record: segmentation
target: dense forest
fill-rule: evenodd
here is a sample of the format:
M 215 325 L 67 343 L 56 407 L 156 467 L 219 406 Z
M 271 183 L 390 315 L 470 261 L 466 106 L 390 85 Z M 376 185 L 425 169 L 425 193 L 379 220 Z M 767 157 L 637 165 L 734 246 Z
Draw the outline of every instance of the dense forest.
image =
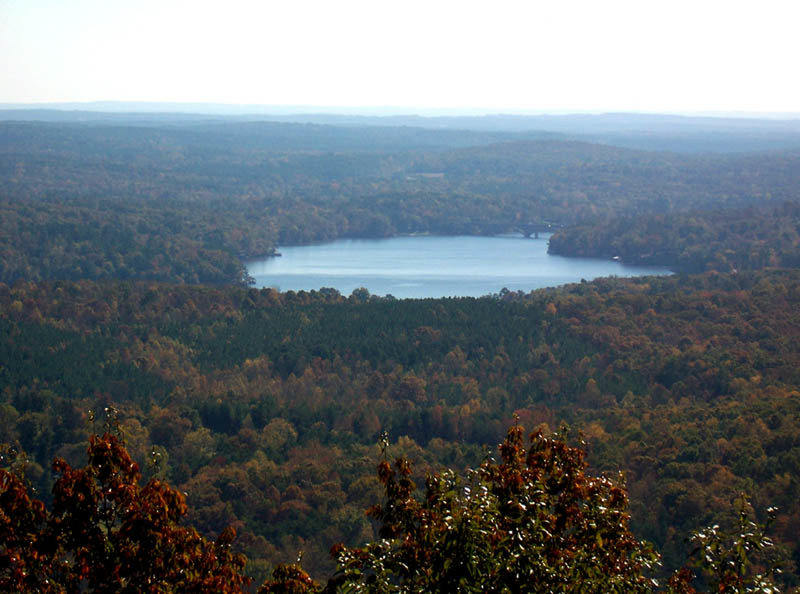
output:
M 350 570 L 362 572 L 378 539 L 413 534 L 384 513 L 363 514 L 406 479 L 427 487 L 426 496 L 466 507 L 481 504 L 444 497 L 466 475 L 493 486 L 495 448 L 518 423 L 546 438 L 565 424 L 581 434 L 591 476 L 615 476 L 629 497 L 631 539 L 651 542 L 663 557 L 659 578 L 684 565 L 693 547 L 686 539 L 706 525 L 736 526 L 738 500 L 746 494 L 759 525 L 770 521 L 785 588 L 799 587 L 800 468 L 800 144 L 752 153 L 701 152 L 702 126 L 679 138 L 686 151 L 666 152 L 675 136 L 651 134 L 658 150 L 612 146 L 607 139 L 557 130 L 473 130 L 166 118 L 137 121 L 0 122 L 0 438 L 3 469 L 22 467 L 36 498 L 58 510 L 61 478 L 49 471 L 52 459 L 71 471 L 94 462 L 86 440 L 110 422 L 145 479 L 172 485 L 186 499 L 183 522 L 199 532 L 179 534 L 200 551 L 222 542 L 233 565 L 261 584 L 280 563 L 291 563 L 301 551 L 304 570 L 319 581 L 344 567 L 328 553 L 336 542 L 352 553 Z M 605 279 L 528 293 L 503 291 L 480 298 L 397 300 L 360 289 L 346 296 L 331 288 L 287 293 L 249 287 L 244 258 L 272 254 L 279 246 L 342 237 L 383 237 L 400 233 L 477 234 L 523 232 L 548 224 L 558 229 L 551 239 L 551 251 L 670 266 L 680 274 L 660 278 Z M 388 452 L 411 463 L 375 475 Z M 408 506 L 415 518 L 428 517 L 429 508 Z M 428 472 L 444 481 L 425 485 Z
M 510 133 L 392 128 L 360 128 L 269 122 L 196 122 L 161 126 L 26 122 L 0 122 L 0 208 L 4 229 L 0 254 L 0 281 L 63 279 L 141 279 L 183 283 L 244 284 L 248 281 L 241 259 L 271 254 L 277 247 L 345 237 L 384 237 L 400 233 L 471 234 L 525 233 L 546 223 L 558 227 L 658 214 L 726 208 L 771 208 L 796 199 L 800 178 L 800 154 L 794 151 L 741 154 L 685 154 L 634 150 L 576 140 L 553 139 L 545 132 Z
M 601 223 L 578 225 L 559 230 L 550 238 L 548 251 L 562 255 L 616 258 L 629 263 L 666 265 L 685 272 L 759 270 L 768 267 L 800 268 L 800 202 L 788 202 L 775 207 L 683 212 L 620 217 Z
M 679 566 L 687 552 L 684 540 L 694 528 L 722 520 L 739 492 L 750 494 L 758 510 L 777 505 L 776 538 L 797 562 L 800 395 L 800 277 L 794 271 L 599 281 L 550 290 L 477 299 L 387 300 L 358 293 L 346 298 L 333 291 L 282 294 L 269 290 L 85 282 L 27 283 L 1 289 L 3 435 L 33 457 L 29 475 L 45 498 L 53 483 L 46 464 L 57 454 L 78 465 L 85 445 L 88 411 L 116 406 L 134 458 L 144 461 L 155 447 L 162 457 L 160 472 L 187 495 L 190 520 L 205 534 L 214 535 L 233 524 L 255 574 L 304 550 L 304 562 L 315 576 L 329 568 L 327 550 L 334 542 L 357 543 L 373 534 L 362 511 L 377 497 L 376 442 L 382 430 L 392 436 L 395 450 L 413 459 L 420 472 L 444 464 L 457 468 L 480 464 L 486 444 L 499 443 L 514 414 L 527 426 L 556 428 L 563 421 L 583 430 L 594 469 L 626 472 L 635 533 L 657 544 L 671 567 Z
M 692 560 L 662 583 L 654 576 L 660 558 L 648 543 L 639 540 L 630 532 L 627 494 L 619 478 L 587 474 L 584 451 L 567 443 L 565 432 L 547 435 L 534 431 L 526 444 L 523 426 L 513 425 L 498 448 L 500 460 L 488 459 L 464 475 L 445 468 L 428 475 L 423 499 L 418 496 L 410 459 L 400 455 L 392 465 L 387 458 L 388 440 L 381 438 L 383 459 L 376 472 L 385 490 L 384 500 L 366 512 L 379 523 L 379 539 L 351 548 L 339 542 L 330 549 L 338 567 L 323 585 L 309 576 L 299 562 L 279 564 L 258 590 L 258 594 L 315 594 L 343 592 L 478 592 L 694 594 L 701 592 L 777 592 L 781 561 L 768 534 L 776 509 L 768 508 L 766 523 L 755 522 L 746 497 L 738 502 L 739 519 L 729 532 L 713 525 L 691 535 L 696 547 Z M 144 486 L 138 464 L 130 458 L 116 417 L 107 422 L 104 435 L 90 435 L 86 466 L 76 469 L 60 457 L 52 465 L 60 476 L 53 488 L 52 510 L 29 493 L 23 464 L 0 469 L 0 506 L 4 513 L 0 527 L 0 587 L 3 591 L 74 592 L 177 592 L 242 594 L 254 591 L 254 580 L 243 572 L 248 559 L 231 549 L 237 533 L 229 526 L 212 542 L 184 523 L 187 508 L 184 495 L 160 478 L 151 477 Z

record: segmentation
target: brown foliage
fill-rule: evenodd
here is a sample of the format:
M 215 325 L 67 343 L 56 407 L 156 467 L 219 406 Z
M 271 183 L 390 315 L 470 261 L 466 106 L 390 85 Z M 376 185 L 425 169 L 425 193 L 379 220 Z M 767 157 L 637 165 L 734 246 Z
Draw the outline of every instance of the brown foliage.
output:
M 176 592 L 239 592 L 249 581 L 243 574 L 245 559 L 230 550 L 236 533 L 230 528 L 212 542 L 199 535 L 195 529 L 180 525 L 180 520 L 187 513 L 183 494 L 160 481 L 152 480 L 142 487 L 138 468 L 116 436 L 106 433 L 101 437 L 92 435 L 88 451 L 88 465 L 82 469 L 75 469 L 59 458 L 52 465 L 60 476 L 53 489 L 53 510 L 48 515 L 42 502 L 30 498 L 22 480 L 5 470 L 0 475 L 1 533 L 3 545 L 0 549 L 0 589 L 5 591 Z

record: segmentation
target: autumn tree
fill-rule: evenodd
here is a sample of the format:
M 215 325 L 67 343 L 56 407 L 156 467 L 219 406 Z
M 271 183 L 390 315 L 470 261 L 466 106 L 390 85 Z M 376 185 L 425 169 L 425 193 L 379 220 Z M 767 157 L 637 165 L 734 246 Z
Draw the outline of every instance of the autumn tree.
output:
M 180 523 L 187 510 L 183 494 L 156 478 L 141 487 L 139 467 L 130 457 L 117 436 L 106 432 L 102 437 L 94 435 L 90 438 L 87 467 L 74 469 L 63 460 L 57 459 L 52 466 L 60 476 L 53 489 L 53 509 L 48 514 L 42 502 L 31 498 L 21 477 L 9 470 L 0 470 L 0 591 L 175 592 L 240 592 L 249 580 L 243 574 L 245 558 L 230 551 L 235 532 L 228 528 L 214 541 L 207 540 L 195 530 Z
M 500 448 L 501 462 L 488 461 L 463 478 L 449 469 L 428 477 L 423 499 L 417 499 L 409 461 L 401 457 L 393 467 L 385 460 L 379 467 L 379 475 L 385 489 L 386 501 L 368 512 L 381 523 L 380 539 L 360 548 L 335 547 L 339 570 L 328 586 L 329 590 L 377 592 L 403 591 L 456 592 L 650 592 L 655 584 L 648 576 L 659 558 L 648 545 L 635 539 L 629 528 L 628 502 L 625 488 L 612 478 L 587 476 L 583 450 L 568 445 L 556 435 L 548 437 L 538 432 L 531 436 L 530 446 L 526 449 L 521 426 L 512 426 Z
M 392 467 L 385 458 L 377 470 L 385 491 L 385 501 L 367 512 L 380 523 L 379 539 L 355 549 L 336 544 L 332 551 L 339 566 L 325 588 L 313 580 L 298 563 L 279 565 L 258 593 L 371 592 L 593 592 L 693 594 L 704 591 L 735 594 L 746 592 L 776 593 L 777 554 L 766 531 L 776 512 L 770 508 L 768 524 L 755 523 L 748 503 L 741 501 L 738 525 L 729 533 L 714 526 L 695 533 L 697 581 L 688 568 L 677 572 L 662 591 L 653 577 L 659 556 L 630 532 L 627 493 L 618 480 L 587 475 L 583 449 L 570 446 L 562 434 L 534 433 L 526 449 L 522 426 L 512 426 L 500 448 L 501 462 L 489 460 L 463 477 L 449 469 L 429 476 L 421 499 L 411 478 L 411 463 L 401 456 Z M 73 592 L 208 592 L 235 593 L 247 591 L 250 580 L 243 574 L 245 558 L 230 551 L 235 532 L 227 528 L 213 543 L 180 523 L 187 510 L 182 494 L 156 478 L 140 487 L 141 474 L 116 434 L 90 437 L 87 466 L 77 470 L 58 458 L 53 465 L 60 476 L 54 487 L 52 512 L 30 495 L 24 479 L 15 465 L 0 470 L 0 591 Z M 383 439 L 384 455 L 389 440 Z
M 779 590 L 774 579 L 779 563 L 767 531 L 776 511 L 769 509 L 770 521 L 762 525 L 752 520 L 752 510 L 744 499 L 740 505 L 738 525 L 728 532 L 715 526 L 696 532 L 692 538 L 697 546 L 691 564 L 699 579 L 688 566 L 677 571 L 662 585 L 653 577 L 659 570 L 659 556 L 647 543 L 637 540 L 629 529 L 628 497 L 619 480 L 587 475 L 584 450 L 568 445 L 565 435 L 534 433 L 525 448 L 522 426 L 512 426 L 500 448 L 501 462 L 487 461 L 464 478 L 448 469 L 428 477 L 423 497 L 417 493 L 410 462 L 402 456 L 392 466 L 384 459 L 377 470 L 385 491 L 385 503 L 372 507 L 367 513 L 380 522 L 379 539 L 355 549 L 337 545 L 331 550 L 338 563 L 337 572 L 324 587 L 312 580 L 298 563 L 278 566 L 258 594 L 279 593 L 310 594 L 342 592 L 377 593 L 402 592 L 513 592 L 699 594 L 703 592 L 776 594 Z M 389 442 L 383 440 L 384 454 Z

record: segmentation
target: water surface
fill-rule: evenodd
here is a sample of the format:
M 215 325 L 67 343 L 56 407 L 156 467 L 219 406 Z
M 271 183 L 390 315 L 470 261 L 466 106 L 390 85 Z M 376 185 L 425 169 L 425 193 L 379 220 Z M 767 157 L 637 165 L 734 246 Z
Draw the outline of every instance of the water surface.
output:
M 484 296 L 504 289 L 526 291 L 606 276 L 633 276 L 670 273 L 666 268 L 633 266 L 610 260 L 564 257 L 547 254 L 548 235 L 536 239 L 527 239 L 521 236 L 477 237 L 408 236 L 373 240 L 347 239 L 321 244 L 280 248 L 281 257 L 246 262 L 248 273 L 256 279 L 256 286 L 298 291 L 332 287 L 347 296 L 358 287 L 366 287 L 372 294 L 385 295 L 390 294 L 398 298 L 416 298 L 454 296 Z

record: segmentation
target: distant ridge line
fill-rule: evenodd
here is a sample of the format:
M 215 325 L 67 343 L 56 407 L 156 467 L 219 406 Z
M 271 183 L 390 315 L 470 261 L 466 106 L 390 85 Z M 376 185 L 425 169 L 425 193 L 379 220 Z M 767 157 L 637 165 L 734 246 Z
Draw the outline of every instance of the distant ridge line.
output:
M 467 117 L 548 118 L 577 117 L 620 117 L 756 120 L 800 120 L 800 112 L 740 112 L 712 111 L 694 112 L 603 110 L 530 110 L 483 108 L 440 108 L 385 106 L 344 106 L 240 104 L 204 102 L 95 101 L 82 102 L 0 103 L 0 110 L 46 110 L 127 113 L 160 113 L 167 114 L 182 113 L 198 115 L 251 115 L 272 116 L 311 115 L 381 117 L 454 118 Z

